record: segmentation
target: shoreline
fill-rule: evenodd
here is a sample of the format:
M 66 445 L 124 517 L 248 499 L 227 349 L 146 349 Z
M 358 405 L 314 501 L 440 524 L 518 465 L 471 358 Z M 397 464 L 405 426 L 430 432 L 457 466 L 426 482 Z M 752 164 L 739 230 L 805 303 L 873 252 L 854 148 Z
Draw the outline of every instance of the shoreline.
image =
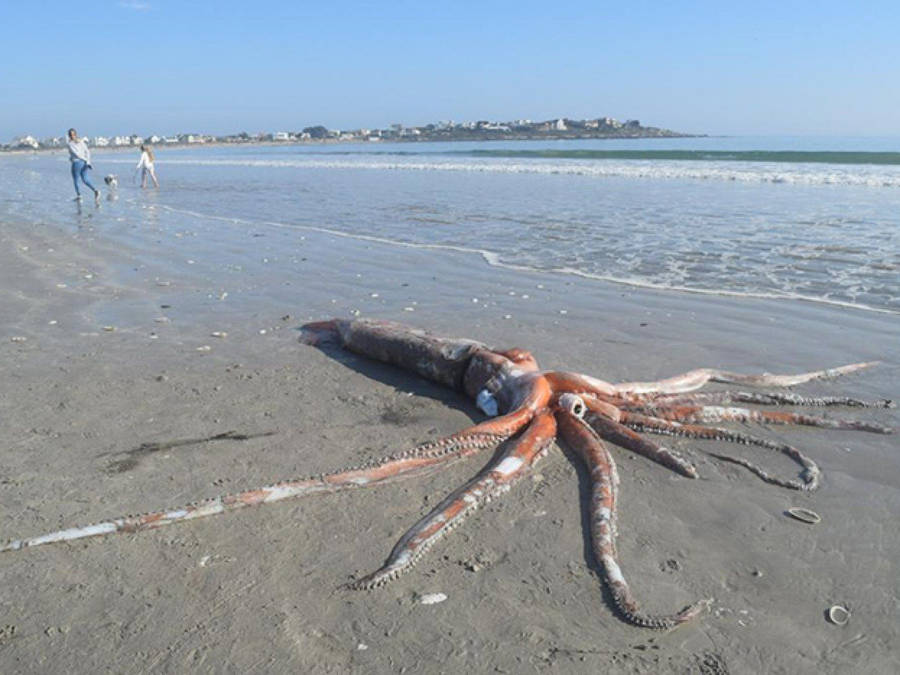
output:
M 699 465 L 701 480 L 688 480 L 614 447 L 622 481 L 619 546 L 624 572 L 647 611 L 671 611 L 699 597 L 716 597 L 711 613 L 670 634 L 649 632 L 622 624 L 609 606 L 586 550 L 584 472 L 564 453 L 553 450 L 534 475 L 474 516 L 434 548 L 413 571 L 377 592 L 335 591 L 339 584 L 379 565 L 401 533 L 487 460 L 476 457 L 432 476 L 378 488 L 287 502 L 132 536 L 126 534 L 0 556 L 8 582 L 0 663 L 18 672 L 205 668 L 333 670 L 543 668 L 583 672 L 708 672 L 889 670 L 899 662 L 890 561 L 900 558 L 894 515 L 900 507 L 900 476 L 894 436 L 773 426 L 759 435 L 794 442 L 818 462 L 825 476 L 819 491 L 804 495 L 765 485 L 744 470 L 704 458 L 699 441 L 671 441 Z M 798 387 L 804 393 L 895 399 L 899 360 L 895 318 L 804 303 L 660 292 L 540 272 L 473 265 L 469 254 L 409 248 L 403 255 L 381 243 L 289 228 L 261 230 L 242 250 L 224 251 L 222 224 L 194 224 L 189 238 L 162 216 L 152 231 L 136 234 L 102 215 L 82 227 L 9 223 L 0 235 L 0 314 L 9 318 L 0 337 L 0 390 L 5 537 L 16 538 L 159 508 L 359 463 L 462 428 L 479 417 L 470 401 L 398 371 L 348 354 L 327 354 L 298 343 L 297 326 L 307 320 L 359 314 L 399 320 L 443 334 L 532 349 L 543 368 L 574 370 L 617 381 L 662 377 L 703 365 L 747 372 L 793 372 L 878 358 L 886 363 L 861 375 Z M 272 436 L 139 453 L 142 444 L 207 437 L 230 430 Z M 897 410 L 849 410 L 834 413 L 898 426 Z M 812 528 L 782 515 L 791 506 L 813 508 L 824 520 Z M 822 614 L 833 603 L 854 609 L 846 627 L 829 625 Z M 751 456 L 781 474 L 796 467 L 762 451 Z M 443 592 L 449 600 L 427 607 L 420 596 Z
M 251 228 L 260 226 L 291 231 L 315 232 L 341 239 L 351 239 L 363 242 L 369 242 L 399 249 L 418 249 L 426 251 L 439 251 L 478 257 L 490 267 L 529 274 L 559 275 L 639 290 L 728 298 L 758 300 L 768 300 L 776 302 L 797 302 L 830 307 L 844 310 L 891 315 L 900 315 L 900 311 L 853 302 L 798 294 L 779 294 L 774 292 L 734 291 L 726 289 L 713 289 L 657 284 L 650 281 L 632 280 L 597 274 L 572 268 L 541 268 L 502 261 L 497 253 L 485 249 L 471 248 L 447 244 L 414 242 L 390 239 L 383 237 L 302 224 L 288 224 L 270 221 L 253 221 L 216 215 L 200 214 L 181 210 L 171 207 L 164 207 L 175 213 L 180 213 L 203 219 L 233 224 L 242 223 Z
M 376 146 L 383 143 L 416 144 L 430 143 L 483 142 L 521 141 L 622 140 L 668 139 L 679 138 L 715 138 L 720 136 L 701 134 L 673 134 L 668 135 L 598 136 L 535 136 L 454 138 L 450 139 L 440 138 L 427 139 L 399 137 L 386 140 L 370 141 L 366 139 L 309 139 L 289 141 L 256 141 L 236 142 L 220 141 L 196 143 L 159 143 L 151 144 L 154 148 L 183 149 L 187 148 L 200 149 L 204 147 L 274 147 L 329 145 L 369 145 Z M 0 157 L 5 155 L 16 156 L 62 152 L 67 152 L 66 147 L 43 147 L 34 149 L 0 149 Z M 98 146 L 90 145 L 91 151 L 112 152 L 139 150 L 139 145 L 121 146 Z

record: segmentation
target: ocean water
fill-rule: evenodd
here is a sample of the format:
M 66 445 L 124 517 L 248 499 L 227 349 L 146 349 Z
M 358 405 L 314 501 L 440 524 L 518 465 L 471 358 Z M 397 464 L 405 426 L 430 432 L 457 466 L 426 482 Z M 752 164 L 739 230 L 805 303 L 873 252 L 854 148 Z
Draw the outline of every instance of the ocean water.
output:
M 684 291 L 826 303 L 854 310 L 900 313 L 900 139 L 701 138 L 600 141 L 381 144 L 186 148 L 157 150 L 157 170 L 163 190 L 141 192 L 131 178 L 136 155 L 95 151 L 95 180 L 108 172 L 120 175 L 119 200 L 103 204 L 104 217 L 138 223 L 147 218 L 189 231 L 195 223 L 220 224 L 223 233 L 263 228 L 316 229 L 407 245 L 470 251 L 477 263 L 551 271 L 632 285 Z M 0 157 L 0 221 L 71 223 L 92 207 L 90 200 L 76 210 L 65 155 L 34 154 Z

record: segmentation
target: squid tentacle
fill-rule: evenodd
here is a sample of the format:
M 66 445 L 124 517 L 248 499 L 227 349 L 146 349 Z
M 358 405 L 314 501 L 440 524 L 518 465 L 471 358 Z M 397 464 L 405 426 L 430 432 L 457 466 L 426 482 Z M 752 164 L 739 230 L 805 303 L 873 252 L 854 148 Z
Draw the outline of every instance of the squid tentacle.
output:
M 583 374 L 563 371 L 549 371 L 542 374 L 555 393 L 571 393 L 576 395 L 587 394 L 598 395 L 602 397 L 613 396 L 618 392 L 615 385 L 591 376 Z
M 656 381 L 642 382 L 627 382 L 614 385 L 615 392 L 624 394 L 637 393 L 679 393 L 692 391 L 698 389 L 710 381 L 715 382 L 761 386 L 788 387 L 819 379 L 829 379 L 877 365 L 879 361 L 857 363 L 816 371 L 798 374 L 742 374 L 708 368 L 695 369 L 672 377 Z
M 666 435 L 713 440 L 720 440 L 761 447 L 781 453 L 789 457 L 803 468 L 799 480 L 784 479 L 773 476 L 760 467 L 745 459 L 708 451 L 703 452 L 716 458 L 743 466 L 768 483 L 791 489 L 809 491 L 814 490 L 818 487 L 821 473 L 816 463 L 795 447 L 723 428 L 689 424 L 684 424 L 637 413 L 625 412 L 622 423 L 634 430 Z
M 487 420 L 466 429 L 433 441 L 428 441 L 406 451 L 374 461 L 360 468 L 376 467 L 387 463 L 412 459 L 439 459 L 451 455 L 464 457 L 474 452 L 495 447 L 518 432 L 532 420 L 533 412 L 525 407 L 520 407 L 504 415 Z
M 623 424 L 592 412 L 586 417 L 586 421 L 600 437 L 619 446 L 637 453 L 663 466 L 689 478 L 697 478 L 698 474 L 696 468 L 675 451 L 644 438 L 634 431 Z M 590 406 L 586 397 L 585 402 Z
M 604 572 L 604 580 L 612 595 L 615 606 L 623 619 L 636 626 L 664 630 L 673 628 L 699 616 L 710 604 L 709 599 L 696 602 L 671 615 L 652 615 L 641 612 L 622 573 L 614 541 L 615 535 L 613 522 L 615 518 L 617 473 L 614 460 L 598 435 L 580 418 L 568 410 L 561 409 L 556 412 L 560 430 L 565 439 L 582 457 L 590 473 L 592 486 L 591 511 L 591 536 L 594 555 Z
M 442 464 L 467 457 L 483 450 L 494 448 L 514 434 L 529 421 L 531 412 L 517 410 L 502 417 L 489 420 L 447 437 L 424 443 L 407 451 L 357 466 L 318 476 L 286 481 L 229 495 L 220 496 L 192 503 L 183 507 L 121 517 L 84 526 L 69 528 L 39 536 L 11 541 L 0 547 L 0 553 L 41 545 L 123 532 L 132 533 L 158 528 L 175 523 L 229 512 L 243 507 L 322 493 L 327 493 L 385 483 L 425 474 Z
M 628 427 L 620 423 L 622 411 L 604 397 L 600 398 L 592 394 L 583 394 L 580 399 L 588 411 L 587 422 L 602 438 L 622 447 L 642 455 L 686 477 L 697 478 L 697 469 L 677 452 L 644 438 Z
M 626 407 L 638 406 L 648 403 L 657 406 L 710 404 L 748 403 L 766 405 L 790 405 L 816 407 L 840 406 L 868 408 L 894 408 L 896 403 L 889 399 L 866 400 L 840 396 L 813 397 L 796 394 L 792 392 L 755 392 L 733 391 L 718 391 L 716 392 L 700 392 L 680 394 L 658 394 L 638 395 L 633 398 L 630 397 L 623 402 Z
M 585 417 L 591 414 L 597 415 L 597 410 L 605 410 L 602 406 L 598 408 L 596 400 L 591 400 L 590 396 L 573 394 L 563 394 L 557 401 L 557 408 L 569 414 L 577 420 L 584 421 Z M 615 540 L 618 535 L 618 514 L 616 506 L 618 501 L 618 493 L 620 482 L 616 464 L 613 462 L 608 473 L 607 485 L 609 492 L 609 502 L 606 506 L 609 510 L 609 523 L 612 536 L 611 543 L 615 551 Z M 558 427 L 562 435 L 562 425 L 566 422 L 558 420 Z M 592 491 L 592 498 L 597 494 Z M 597 431 L 591 429 L 595 436 Z M 590 478 L 593 482 L 593 473 Z
M 382 567 L 370 574 L 346 585 L 353 590 L 373 589 L 385 585 L 413 567 L 430 548 L 480 506 L 509 490 L 546 452 L 556 435 L 556 423 L 551 413 L 546 410 L 538 413 L 524 433 L 492 463 L 464 485 L 443 500 L 428 514 L 407 531 L 396 544 Z
M 643 407 L 645 411 L 651 413 L 656 417 L 668 420 L 689 423 L 711 423 L 723 421 L 751 422 L 798 425 L 886 434 L 892 433 L 892 428 L 872 422 L 847 419 L 819 417 L 792 412 L 753 410 L 746 408 L 700 405 L 659 406 L 654 404 Z

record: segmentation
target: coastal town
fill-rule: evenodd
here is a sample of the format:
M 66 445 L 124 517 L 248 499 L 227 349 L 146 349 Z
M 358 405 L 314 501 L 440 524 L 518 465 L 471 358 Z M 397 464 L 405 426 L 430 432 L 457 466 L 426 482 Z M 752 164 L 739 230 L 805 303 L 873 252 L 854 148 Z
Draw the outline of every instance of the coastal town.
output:
M 644 126 L 637 120 L 621 121 L 608 117 L 578 120 L 563 118 L 536 122 L 526 119 L 503 122 L 488 121 L 458 122 L 447 121 L 421 126 L 406 126 L 396 123 L 385 129 L 372 129 L 334 130 L 321 125 L 305 127 L 296 131 L 241 133 L 220 136 L 202 133 L 159 134 L 93 135 L 87 137 L 89 145 L 98 148 L 139 146 L 143 143 L 165 146 L 177 146 L 207 144 L 298 143 L 331 142 L 390 142 L 471 141 L 561 139 L 648 138 L 686 137 L 691 135 L 655 127 Z M 62 148 L 67 144 L 64 135 L 40 139 L 31 135 L 22 135 L 1 146 L 2 151 L 20 151 Z

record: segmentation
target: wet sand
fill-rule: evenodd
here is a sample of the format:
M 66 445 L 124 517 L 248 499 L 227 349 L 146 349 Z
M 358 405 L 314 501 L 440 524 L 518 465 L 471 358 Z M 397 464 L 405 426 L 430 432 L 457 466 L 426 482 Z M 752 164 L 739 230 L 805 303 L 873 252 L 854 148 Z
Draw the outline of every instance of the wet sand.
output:
M 475 457 L 430 477 L 369 489 L 276 504 L 136 535 L 118 535 L 0 555 L 5 591 L 0 599 L 0 671 L 5 672 L 486 672 L 894 672 L 900 667 L 897 607 L 900 551 L 900 459 L 897 436 L 773 426 L 756 433 L 795 444 L 818 462 L 824 475 L 820 490 L 806 495 L 766 485 L 740 467 L 717 463 L 696 450 L 717 444 L 683 439 L 669 442 L 696 462 L 702 478 L 689 480 L 615 447 L 621 477 L 618 550 L 625 574 L 646 611 L 669 612 L 701 597 L 715 597 L 711 611 L 692 624 L 665 634 L 626 626 L 613 612 L 594 568 L 585 525 L 586 479 L 573 457 L 555 448 L 531 476 L 440 542 L 413 570 L 380 591 L 343 591 L 337 586 L 379 566 L 403 532 L 488 459 Z M 563 277 L 496 269 L 469 255 L 396 247 L 291 229 L 247 232 L 244 247 L 203 232 L 184 238 L 162 226 L 153 236 L 135 236 L 113 227 L 54 228 L 8 223 L 0 232 L 0 491 L 3 538 L 25 537 L 345 467 L 451 433 L 481 418 L 470 401 L 392 368 L 298 344 L 297 326 L 310 319 L 359 315 L 401 320 L 445 334 L 531 349 L 543 367 L 582 371 L 612 381 L 659 378 L 703 365 L 741 371 L 797 372 L 880 358 L 883 366 L 838 380 L 804 385 L 798 392 L 896 399 L 900 369 L 900 324 L 897 317 L 803 304 L 651 292 Z M 722 445 L 789 476 L 797 467 L 763 450 Z M 898 410 L 825 411 L 898 427 Z M 205 438 L 232 430 L 253 437 L 161 447 L 146 444 Z M 784 515 L 793 505 L 815 510 L 823 521 L 811 527 Z M 846 626 L 829 624 L 824 613 L 835 603 L 852 609 Z M 423 595 L 445 593 L 444 602 L 422 604 Z

